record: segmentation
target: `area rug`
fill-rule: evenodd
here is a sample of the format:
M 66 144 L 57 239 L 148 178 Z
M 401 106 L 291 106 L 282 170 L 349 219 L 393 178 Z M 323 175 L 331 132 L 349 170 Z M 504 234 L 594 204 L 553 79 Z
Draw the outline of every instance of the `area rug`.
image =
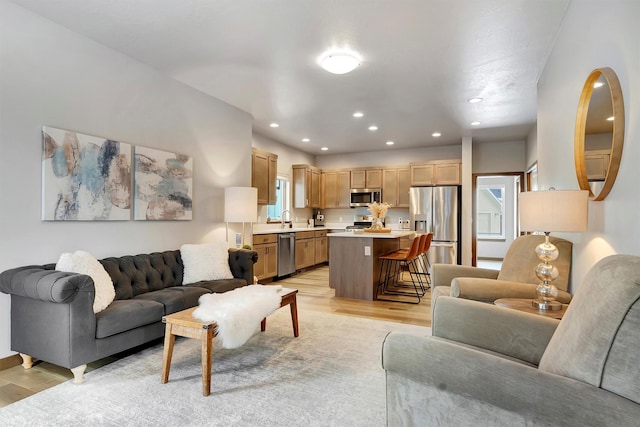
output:
M 175 345 L 168 384 L 161 384 L 162 343 L 85 374 L 83 385 L 74 385 L 69 381 L 0 409 L 0 418 L 2 426 L 298 426 L 385 426 L 385 376 L 381 364 L 382 341 L 388 332 L 395 331 L 419 335 L 430 335 L 430 328 L 332 314 L 299 311 L 300 336 L 294 339 L 289 309 L 280 309 L 268 318 L 266 332 L 256 332 L 242 347 L 235 349 L 214 348 L 213 359 L 211 396 L 202 397 L 200 354 L 200 346 L 197 340 L 178 338 Z

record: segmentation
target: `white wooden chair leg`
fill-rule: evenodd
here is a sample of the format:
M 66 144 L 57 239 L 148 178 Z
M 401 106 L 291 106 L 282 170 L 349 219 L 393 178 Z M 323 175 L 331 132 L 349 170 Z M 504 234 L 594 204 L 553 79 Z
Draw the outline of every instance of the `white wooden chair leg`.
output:
M 88 365 L 84 364 L 77 367 L 71 369 L 71 373 L 72 372 L 74 376 L 73 383 L 75 384 L 79 384 L 83 383 L 84 379 L 84 375 L 83 375 Z
M 20 353 L 20 355 L 23 361 L 22 365 L 24 369 L 30 369 L 33 365 L 33 361 L 32 357 L 26 354 Z

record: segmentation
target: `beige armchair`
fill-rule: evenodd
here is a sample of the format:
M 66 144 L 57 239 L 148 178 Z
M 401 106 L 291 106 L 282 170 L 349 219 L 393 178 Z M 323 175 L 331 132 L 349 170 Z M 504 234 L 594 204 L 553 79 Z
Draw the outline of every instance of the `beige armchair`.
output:
M 501 270 L 494 270 L 456 265 L 440 264 L 434 264 L 432 271 L 432 308 L 438 296 L 444 295 L 491 303 L 500 298 L 536 298 L 536 287 L 540 281 L 535 274 L 535 268 L 540 262 L 535 253 L 535 247 L 544 241 L 544 235 L 527 235 L 516 238 L 509 248 L 504 258 Z M 559 277 L 552 282 L 559 290 L 558 301 L 565 303 L 570 302 L 572 295 L 568 292 L 572 254 L 572 242 L 556 237 L 550 237 L 550 241 L 559 249 L 559 258 L 551 263 L 559 269 Z
M 459 298 L 441 296 L 436 307 L 432 330 L 433 336 L 420 336 L 392 332 L 383 343 L 382 360 L 386 375 L 387 426 L 396 426 L 637 426 L 640 419 L 640 354 L 638 347 L 640 334 L 640 256 L 614 255 L 601 260 L 592 268 L 578 288 L 562 320 L 557 320 L 533 314 Z

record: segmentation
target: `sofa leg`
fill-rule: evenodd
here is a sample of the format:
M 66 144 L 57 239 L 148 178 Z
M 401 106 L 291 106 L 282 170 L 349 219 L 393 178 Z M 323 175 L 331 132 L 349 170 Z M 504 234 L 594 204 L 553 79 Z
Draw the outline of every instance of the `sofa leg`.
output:
M 84 379 L 84 375 L 83 375 L 88 365 L 84 364 L 77 367 L 71 369 L 72 372 L 74 376 L 73 383 L 75 384 L 79 384 L 83 383 Z
M 29 369 L 31 368 L 33 364 L 33 360 L 32 357 L 26 354 L 20 353 L 20 355 L 23 361 L 22 365 L 24 369 Z

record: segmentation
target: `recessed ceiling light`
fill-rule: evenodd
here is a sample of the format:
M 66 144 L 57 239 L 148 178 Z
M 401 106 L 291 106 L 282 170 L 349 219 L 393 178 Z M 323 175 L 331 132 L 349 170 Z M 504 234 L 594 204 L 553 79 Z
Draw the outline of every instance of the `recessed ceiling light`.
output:
M 328 151 L 328 147 L 322 147 L 321 150 L 324 151 Z
M 474 98 L 472 98 L 468 99 L 468 102 L 471 103 L 478 103 L 482 101 L 483 99 L 484 98 L 476 97 Z
M 305 142 L 310 142 L 310 139 L 308 138 L 304 138 L 300 141 Z
M 334 74 L 345 74 L 351 72 L 360 65 L 360 60 L 354 53 L 346 51 L 331 51 L 326 53 L 321 57 L 320 62 L 321 67 L 327 71 Z
M 361 112 L 354 112 L 353 115 L 353 117 L 357 118 L 361 118 L 365 115 Z
M 612 117 L 609 117 L 605 120 L 610 121 L 614 121 L 614 116 L 610 116 Z
M 279 127 L 279 124 L 274 122 L 275 123 L 271 123 L 269 126 L 273 128 L 275 128 Z
M 378 128 L 376 125 L 372 125 L 367 128 L 371 131 L 375 131 L 379 129 Z
M 387 140 L 386 145 L 392 146 L 390 145 L 394 145 L 394 141 L 388 141 Z
M 440 137 L 442 134 L 439 132 L 435 132 L 431 134 L 433 135 L 431 136 L 436 137 Z
M 482 123 L 478 121 L 474 121 L 470 123 L 472 127 L 473 126 L 477 126 L 481 124 Z
M 594 88 L 598 88 L 603 86 L 605 84 L 601 82 L 595 82 L 593 86 Z

